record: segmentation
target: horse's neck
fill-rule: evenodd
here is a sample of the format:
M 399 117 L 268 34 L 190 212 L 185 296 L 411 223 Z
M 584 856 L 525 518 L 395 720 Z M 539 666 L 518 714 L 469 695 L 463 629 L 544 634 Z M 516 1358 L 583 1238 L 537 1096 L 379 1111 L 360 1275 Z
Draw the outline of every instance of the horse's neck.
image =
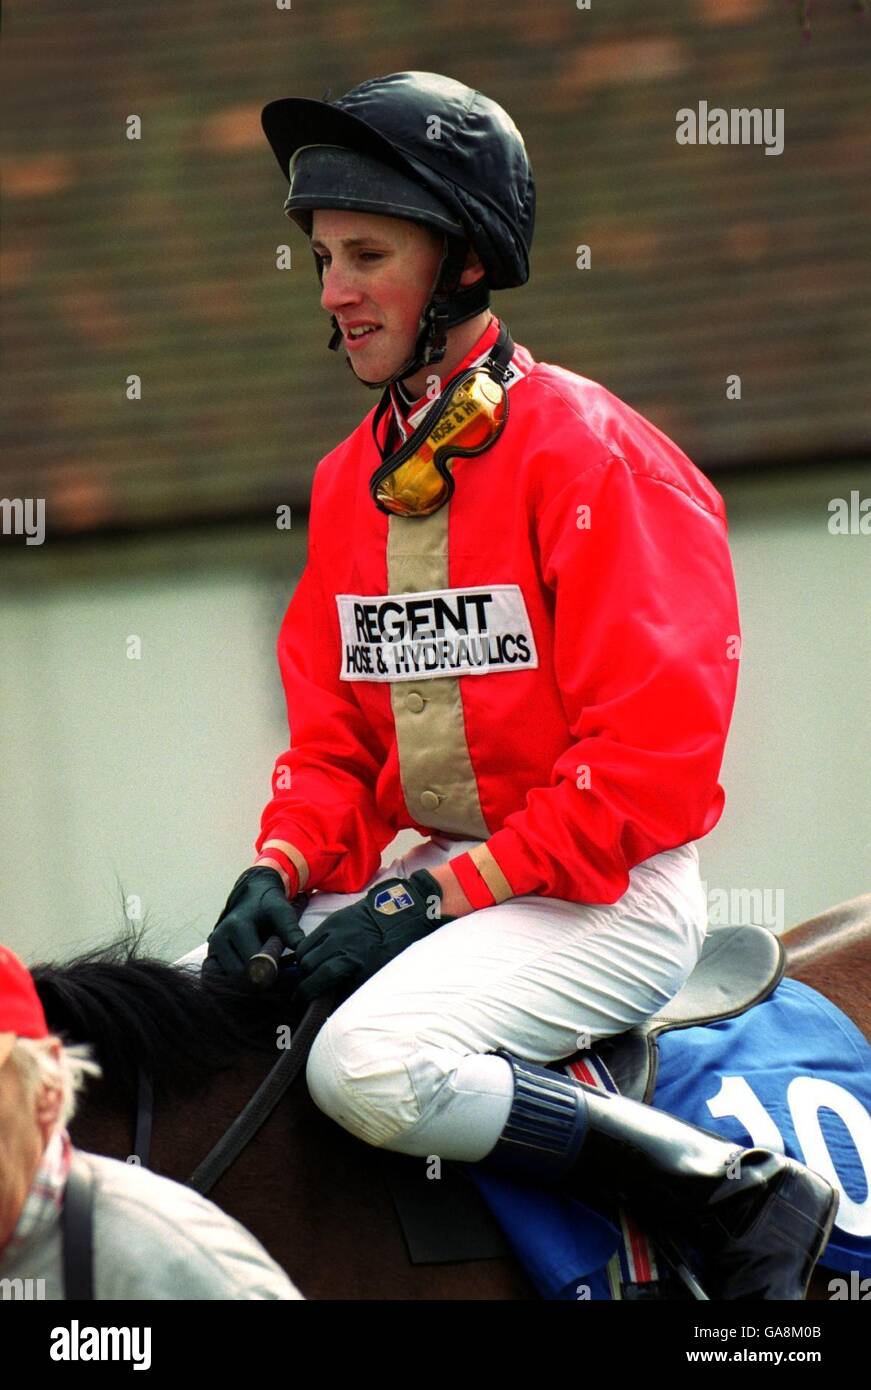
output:
M 787 951 L 787 969 L 790 974 L 794 973 L 793 967 L 804 969 L 813 962 L 834 954 L 861 952 L 871 955 L 871 892 L 840 904 L 790 930 L 781 939 Z
M 786 951 L 786 973 L 820 992 L 846 1014 L 871 1042 L 871 894 L 865 894 L 841 904 L 794 928 L 781 938 Z

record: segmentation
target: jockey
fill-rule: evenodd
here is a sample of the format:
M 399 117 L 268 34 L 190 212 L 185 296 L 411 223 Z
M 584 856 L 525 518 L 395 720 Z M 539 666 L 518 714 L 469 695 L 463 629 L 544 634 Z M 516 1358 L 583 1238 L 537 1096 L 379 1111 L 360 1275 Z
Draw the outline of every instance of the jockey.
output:
M 303 1000 L 335 989 L 341 1001 L 313 1042 L 306 1077 L 315 1103 L 345 1129 L 376 1147 L 517 1171 L 589 1202 L 597 1191 L 620 1200 L 675 1257 L 704 1263 L 714 1298 L 801 1299 L 835 1217 L 835 1190 L 803 1165 L 763 1148 L 744 1150 L 649 1106 L 587 1086 L 545 1066 L 652 1017 L 679 991 L 697 962 L 708 927 L 696 842 L 719 821 L 725 799 L 718 778 L 736 690 L 739 621 L 723 499 L 674 442 L 598 383 L 533 358 L 489 308 L 491 292 L 527 282 L 536 193 L 523 139 L 507 112 L 484 95 L 442 75 L 407 71 L 367 81 L 337 100 L 277 99 L 263 109 L 263 128 L 290 187 L 284 210 L 309 238 L 333 335 L 357 381 L 382 395 L 357 428 L 318 464 L 312 488 L 307 562 L 280 629 L 278 650 L 293 745 L 278 759 L 252 866 L 238 880 L 209 940 L 209 954 L 226 972 L 238 971 L 274 932 L 295 952 Z M 381 853 L 403 827 L 430 838 L 382 869 Z

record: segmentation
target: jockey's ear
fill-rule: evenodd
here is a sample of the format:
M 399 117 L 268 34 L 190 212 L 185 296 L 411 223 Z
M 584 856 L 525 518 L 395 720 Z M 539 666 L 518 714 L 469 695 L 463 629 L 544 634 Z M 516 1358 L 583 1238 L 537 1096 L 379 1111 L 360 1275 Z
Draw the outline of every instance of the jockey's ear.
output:
M 467 254 L 464 268 L 460 278 L 460 285 L 470 285 L 481 279 L 485 273 L 484 268 L 474 247 L 470 245 Z

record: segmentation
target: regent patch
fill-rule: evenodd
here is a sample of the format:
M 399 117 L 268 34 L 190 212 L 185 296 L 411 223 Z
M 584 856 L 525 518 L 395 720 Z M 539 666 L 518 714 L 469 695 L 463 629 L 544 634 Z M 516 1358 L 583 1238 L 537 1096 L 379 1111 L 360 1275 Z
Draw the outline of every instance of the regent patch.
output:
M 531 625 L 522 592 L 518 585 L 498 585 L 378 596 L 336 595 L 342 646 L 341 680 L 397 681 L 533 669 L 539 666 Z

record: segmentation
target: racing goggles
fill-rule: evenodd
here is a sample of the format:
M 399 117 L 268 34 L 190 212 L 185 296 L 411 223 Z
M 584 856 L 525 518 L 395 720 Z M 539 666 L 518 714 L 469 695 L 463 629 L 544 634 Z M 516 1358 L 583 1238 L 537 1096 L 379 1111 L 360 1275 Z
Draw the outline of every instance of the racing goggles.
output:
M 377 507 L 386 514 L 410 517 L 431 515 L 451 499 L 455 485 L 450 466 L 454 458 L 480 455 L 496 441 L 504 428 L 508 414 L 508 395 L 505 383 L 515 347 L 505 324 L 487 360 L 468 369 L 447 387 L 401 447 L 387 456 L 377 440 L 377 424 L 392 402 L 388 387 L 373 417 L 373 431 L 383 461 L 370 480 L 370 492 Z

